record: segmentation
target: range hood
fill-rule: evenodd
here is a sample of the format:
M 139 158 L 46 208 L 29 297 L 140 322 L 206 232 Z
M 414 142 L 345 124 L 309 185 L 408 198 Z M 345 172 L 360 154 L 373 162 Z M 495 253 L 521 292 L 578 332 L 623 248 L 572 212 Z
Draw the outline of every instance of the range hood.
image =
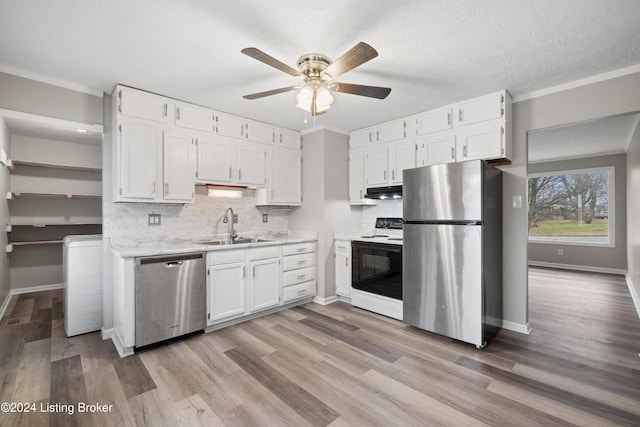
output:
M 365 198 L 374 199 L 402 199 L 402 185 L 396 185 L 398 186 L 375 187 L 367 188 Z

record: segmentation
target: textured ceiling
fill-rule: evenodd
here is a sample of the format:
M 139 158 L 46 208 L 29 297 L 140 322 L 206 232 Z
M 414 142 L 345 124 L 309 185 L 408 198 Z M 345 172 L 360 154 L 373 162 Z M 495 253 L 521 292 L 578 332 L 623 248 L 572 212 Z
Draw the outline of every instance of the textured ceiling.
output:
M 640 63 L 640 0 L 486 0 L 450 1 L 326 0 L 322 1 L 266 0 L 213 1 L 209 0 L 0 0 L 0 63 L 110 92 L 117 82 L 224 111 L 294 129 L 308 129 L 312 123 L 303 124 L 303 112 L 295 107 L 295 92 L 252 101 L 242 99 L 242 95 L 296 84 L 296 79 L 239 53 L 243 47 L 256 47 L 294 67 L 299 55 L 316 51 L 335 59 L 361 40 L 373 45 L 380 56 L 338 79 L 345 82 L 392 87 L 392 92 L 385 101 L 337 93 L 331 111 L 317 118 L 317 125 L 352 130 L 505 88 L 515 96 Z

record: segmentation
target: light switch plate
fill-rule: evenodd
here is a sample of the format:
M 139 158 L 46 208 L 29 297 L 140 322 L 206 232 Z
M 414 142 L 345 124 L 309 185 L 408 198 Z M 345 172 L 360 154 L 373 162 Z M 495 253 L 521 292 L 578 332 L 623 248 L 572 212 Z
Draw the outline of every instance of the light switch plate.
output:
M 513 196 L 512 199 L 512 208 L 517 209 L 523 208 L 522 207 L 522 196 L 518 195 L 519 196 Z

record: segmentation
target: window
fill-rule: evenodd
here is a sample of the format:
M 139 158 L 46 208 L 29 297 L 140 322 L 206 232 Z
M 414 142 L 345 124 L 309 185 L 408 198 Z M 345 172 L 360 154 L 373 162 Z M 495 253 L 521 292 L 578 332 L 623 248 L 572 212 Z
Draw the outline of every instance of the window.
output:
M 559 243 L 573 245 L 614 247 L 614 167 L 597 168 L 529 174 L 528 182 L 529 202 L 528 211 L 529 241 L 537 243 Z

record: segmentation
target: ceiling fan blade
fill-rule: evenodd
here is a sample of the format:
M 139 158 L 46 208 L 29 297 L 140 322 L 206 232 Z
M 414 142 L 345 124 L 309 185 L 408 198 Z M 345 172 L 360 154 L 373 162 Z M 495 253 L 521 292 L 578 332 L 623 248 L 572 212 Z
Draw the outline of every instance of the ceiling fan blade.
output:
M 369 45 L 363 42 L 360 42 L 355 46 L 327 67 L 323 72 L 323 74 L 329 75 L 331 80 L 357 67 L 378 56 L 378 52 Z
M 339 83 L 337 82 L 332 85 L 332 89 L 338 92 L 370 97 L 380 99 L 384 99 L 388 96 L 391 91 L 391 88 L 373 86 L 369 86 L 347 83 Z
M 261 92 L 248 95 L 244 95 L 243 98 L 251 100 L 257 99 L 265 97 L 295 90 L 298 86 L 288 86 L 290 87 L 285 87 L 277 89 Z
M 240 50 L 242 53 L 277 69 L 293 76 L 299 76 L 301 75 L 300 71 L 287 65 L 256 48 L 251 47 Z

